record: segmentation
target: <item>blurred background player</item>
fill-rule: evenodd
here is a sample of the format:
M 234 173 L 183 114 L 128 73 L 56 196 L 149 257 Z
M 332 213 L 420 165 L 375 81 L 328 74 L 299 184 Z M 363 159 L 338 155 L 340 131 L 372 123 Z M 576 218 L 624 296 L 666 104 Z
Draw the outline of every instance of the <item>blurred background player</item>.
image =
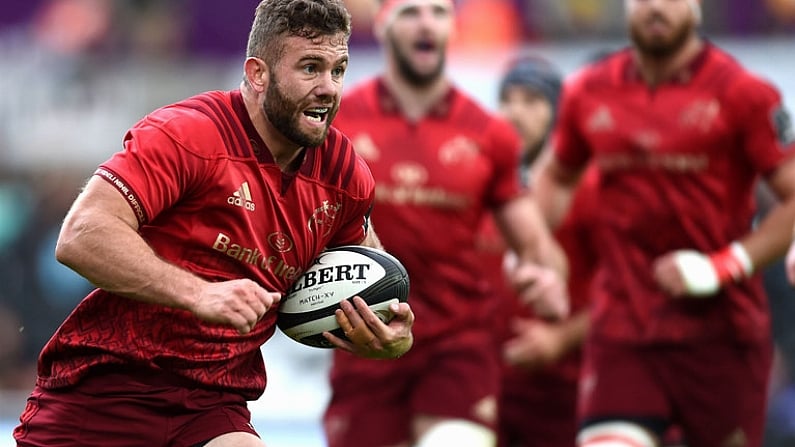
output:
M 546 227 L 531 197 L 521 189 L 516 165 L 519 155 L 519 141 L 510 124 L 491 115 L 455 86 L 444 72 L 447 48 L 454 21 L 453 2 L 448 0 L 389 0 L 381 3 L 374 29 L 386 55 L 385 73 L 359 85 L 345 96 L 335 125 L 350 136 L 357 151 L 369 163 L 377 184 L 373 218 L 384 246 L 404 263 L 412 280 L 409 302 L 417 316 L 414 348 L 394 362 L 360 361 L 348 355 L 335 355 L 330 377 L 332 395 L 323 421 L 330 447 L 459 446 L 486 447 L 495 445 L 496 401 L 499 384 L 499 354 L 495 349 L 493 321 L 498 300 L 491 294 L 474 243 L 478 224 L 485 214 L 492 211 L 511 248 L 520 260 L 511 279 L 533 285 L 522 288 L 522 298 L 550 316 L 566 314 L 565 284 L 560 273 L 565 270 L 565 258 Z
M 494 329 L 501 335 L 499 349 L 503 354 L 502 383 L 498 408 L 498 444 L 502 447 L 574 447 L 577 429 L 576 406 L 581 344 L 587 329 L 587 295 L 595 254 L 589 249 L 587 215 L 593 203 L 588 196 L 588 188 L 594 181 L 590 179 L 578 188 L 576 203 L 566 220 L 556 231 L 555 236 L 567 254 L 569 269 L 568 288 L 572 309 L 572 317 L 559 320 L 537 318 L 530 308 L 517 299 L 516 292 L 506 284 L 502 269 L 505 244 L 501 239 L 491 216 L 485 216 L 478 240 L 483 266 L 492 266 L 494 294 L 501 297 L 501 307 Z M 542 149 L 555 122 L 562 79 L 560 71 L 547 60 L 536 56 L 526 55 L 511 61 L 499 85 L 498 102 L 500 114 L 515 126 L 520 136 L 522 148 L 519 168 L 523 183 L 527 184 L 534 163 Z M 509 263 L 514 257 L 509 253 Z
M 754 273 L 783 255 L 791 238 L 795 200 L 795 164 L 787 151 L 788 122 L 778 89 L 742 68 L 731 56 L 697 34 L 702 5 L 696 0 L 626 0 L 626 20 L 633 45 L 586 69 L 566 83 L 551 151 L 539 161 L 541 168 L 534 178 L 534 190 L 546 215 L 555 223 L 564 215 L 580 173 L 591 161 L 598 169 L 597 206 L 592 221 L 592 240 L 599 255 L 586 342 L 580 396 L 582 420 L 577 444 L 583 447 L 610 446 L 655 447 L 668 425 L 678 423 L 688 445 L 703 447 L 760 447 L 771 358 L 770 319 L 760 275 Z M 752 229 L 755 185 L 761 175 L 781 202 Z
M 258 398 L 266 387 L 266 375 L 260 347 L 275 333 L 275 307 L 284 293 L 325 247 L 350 244 L 380 245 L 368 222 L 374 196 L 374 182 L 368 168 L 355 153 L 347 137 L 329 126 L 338 108 L 348 56 L 350 16 L 340 0 L 264 0 L 258 5 L 248 44 L 240 89 L 206 92 L 152 112 L 125 133 L 124 149 L 100 165 L 66 216 L 57 242 L 56 257 L 98 287 L 81 301 L 46 344 L 39 357 L 37 382 L 13 434 L 18 446 L 78 445 L 83 446 L 264 446 L 252 424 L 247 402 Z M 344 304 L 337 318 L 351 342 L 329 337 L 339 348 L 369 357 L 396 357 L 410 349 L 413 315 L 405 302 L 391 309 L 397 314 L 387 327 L 358 297 Z

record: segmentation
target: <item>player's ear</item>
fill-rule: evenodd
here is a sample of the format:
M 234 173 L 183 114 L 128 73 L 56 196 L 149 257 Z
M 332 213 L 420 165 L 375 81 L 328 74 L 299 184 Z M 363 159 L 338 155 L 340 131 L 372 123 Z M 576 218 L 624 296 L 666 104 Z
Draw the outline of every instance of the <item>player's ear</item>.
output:
M 247 81 L 251 88 L 258 92 L 264 92 L 267 88 L 270 75 L 268 64 L 262 59 L 257 57 L 248 57 L 244 63 L 244 74 Z

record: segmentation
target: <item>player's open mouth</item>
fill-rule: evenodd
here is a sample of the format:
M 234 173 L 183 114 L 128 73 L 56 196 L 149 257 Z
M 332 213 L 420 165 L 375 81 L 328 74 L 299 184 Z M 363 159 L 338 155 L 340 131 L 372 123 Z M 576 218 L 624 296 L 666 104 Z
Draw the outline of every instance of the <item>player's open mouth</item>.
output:
M 434 42 L 430 40 L 421 40 L 423 41 L 416 42 L 414 45 L 415 50 L 422 52 L 432 52 L 436 50 L 436 46 Z
M 328 106 L 323 108 L 314 108 L 305 110 L 303 113 L 310 121 L 318 123 L 324 122 L 328 114 L 329 110 Z

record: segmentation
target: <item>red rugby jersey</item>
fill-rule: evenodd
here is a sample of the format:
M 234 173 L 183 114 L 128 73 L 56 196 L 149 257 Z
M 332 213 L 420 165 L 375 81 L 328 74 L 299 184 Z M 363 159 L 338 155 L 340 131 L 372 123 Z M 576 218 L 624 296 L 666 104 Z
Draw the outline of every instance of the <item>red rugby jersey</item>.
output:
M 354 152 L 347 137 L 332 127 L 322 146 L 306 149 L 302 165 L 294 175 L 282 174 L 249 118 L 239 90 L 228 92 L 209 92 L 154 111 L 130 129 L 124 139 L 124 150 L 112 156 L 95 171 L 124 194 L 140 221 L 140 233 L 162 258 L 212 281 L 251 278 L 269 290 L 284 292 L 326 246 L 360 243 L 365 236 L 367 215 L 374 197 L 374 181 L 365 163 Z M 187 311 L 131 300 L 96 289 L 79 304 L 44 348 L 39 361 L 39 385 L 52 389 L 76 383 L 90 368 L 100 364 L 137 364 L 164 369 L 210 387 L 220 387 L 244 395 L 249 401 L 258 398 L 265 389 L 266 377 L 259 347 L 274 333 L 275 309 L 268 312 L 249 334 L 241 335 L 231 327 L 202 322 Z
M 356 150 L 367 162 L 376 180 L 376 203 L 372 216 L 374 227 L 386 249 L 403 262 L 411 278 L 410 302 L 416 316 L 414 334 L 418 341 L 442 334 L 450 335 L 456 330 L 483 326 L 492 321 L 496 300 L 490 299 L 488 282 L 483 276 L 483 266 L 473 245 L 478 224 L 484 213 L 521 193 L 517 170 L 519 139 L 508 123 L 493 116 L 455 87 L 425 118 L 412 123 L 398 110 L 397 103 L 380 79 L 373 79 L 359 85 L 344 97 L 334 124 L 350 137 Z
M 595 282 L 592 334 L 627 341 L 672 341 L 723 338 L 758 341 L 769 336 L 769 315 L 759 276 L 727 287 L 717 296 L 707 299 L 672 299 L 658 288 L 652 276 L 652 261 L 660 255 L 678 249 L 693 249 L 705 252 L 718 250 L 749 232 L 755 207 L 753 197 L 754 185 L 759 176 L 772 172 L 787 156 L 777 136 L 776 119 L 782 111 L 780 95 L 773 86 L 744 70 L 730 55 L 708 43 L 702 53 L 670 82 L 651 88 L 641 80 L 629 48 L 581 71 L 565 87 L 553 144 L 558 159 L 568 166 L 581 166 L 591 158 L 599 168 L 598 205 L 594 216 L 594 238 L 601 261 Z

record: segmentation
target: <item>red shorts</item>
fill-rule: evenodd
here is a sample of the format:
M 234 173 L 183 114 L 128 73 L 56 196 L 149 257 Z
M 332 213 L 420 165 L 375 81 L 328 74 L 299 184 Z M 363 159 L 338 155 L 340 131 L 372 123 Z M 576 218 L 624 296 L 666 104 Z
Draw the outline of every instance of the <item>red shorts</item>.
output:
M 607 420 L 627 420 L 641 423 L 660 435 L 667 425 L 672 423 L 680 427 L 688 445 L 703 447 L 718 447 L 738 445 L 745 447 L 761 447 L 766 407 L 766 396 L 772 359 L 772 343 L 767 341 L 752 345 L 738 345 L 729 343 L 709 342 L 687 345 L 670 345 L 638 346 L 590 340 L 586 343 L 583 376 L 581 385 L 580 402 L 584 425 Z
M 184 447 L 199 445 L 220 435 L 231 432 L 246 432 L 257 435 L 250 421 L 250 415 L 244 398 L 236 394 L 194 388 L 183 379 L 152 372 L 121 372 L 117 370 L 90 375 L 74 387 L 52 390 L 36 387 L 27 400 L 27 405 L 13 434 L 19 447 L 35 446 L 128 447 L 157 446 Z
M 343 352 L 336 352 L 330 380 L 332 396 L 324 417 L 324 426 L 329 447 L 371 447 L 381 445 L 392 445 L 412 440 L 412 418 L 423 415 L 468 420 L 496 429 L 496 398 L 499 387 L 499 357 L 491 334 L 482 332 L 469 332 L 426 344 L 418 343 L 403 357 L 393 360 L 371 360 L 358 358 Z
M 499 425 L 498 438 L 500 447 L 574 447 L 576 442 L 577 428 L 577 379 L 563 377 L 545 372 L 521 374 L 512 369 L 509 374 L 504 375 L 503 386 L 499 401 Z

